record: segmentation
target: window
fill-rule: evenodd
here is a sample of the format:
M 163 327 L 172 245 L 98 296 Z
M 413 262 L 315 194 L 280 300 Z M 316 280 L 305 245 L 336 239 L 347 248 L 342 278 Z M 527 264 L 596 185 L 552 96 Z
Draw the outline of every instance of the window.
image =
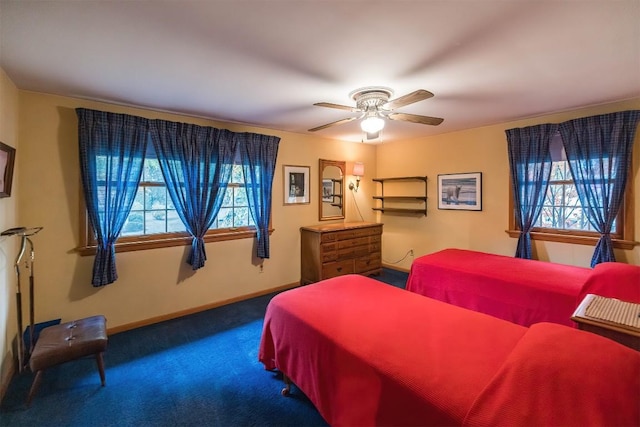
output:
M 160 168 L 158 160 L 154 158 L 146 158 L 144 162 L 142 177 L 133 205 L 121 232 L 122 237 L 158 234 L 177 232 L 186 232 L 185 227 L 178 215 L 169 196 Z
M 534 226 L 535 228 L 571 231 L 579 231 L 596 232 L 589 221 L 585 209 L 583 211 L 579 198 L 567 160 L 562 160 L 553 162 L 549 184 L 548 188 L 540 215 Z M 614 224 L 612 231 L 615 235 L 617 220 Z
M 133 205 L 116 244 L 116 251 L 127 251 L 169 246 L 186 245 L 191 243 L 191 239 L 171 200 L 152 144 L 149 144 L 145 158 L 142 176 Z M 249 210 L 242 165 L 233 164 L 231 180 L 227 187 L 223 203 L 215 220 L 205 237 L 205 242 L 255 237 L 255 224 Z M 83 210 L 84 220 L 82 234 L 84 241 L 79 253 L 86 255 L 95 253 L 96 242 L 84 209 Z M 98 159 L 98 173 L 106 167 L 104 159 Z
M 549 184 L 540 215 L 535 223 L 531 233 L 531 239 L 537 240 L 594 245 L 600 236 L 590 223 L 588 219 L 586 210 L 582 208 L 562 143 L 559 132 L 551 142 L 550 148 L 553 160 Z M 629 215 L 625 215 L 627 207 L 631 205 L 631 180 L 628 179 L 624 202 L 612 228 L 612 236 L 614 247 L 625 249 L 634 249 L 632 220 L 624 221 Z M 519 237 L 520 233 L 515 216 L 512 192 L 510 188 L 510 225 L 508 233 L 511 237 Z M 597 163 L 607 159 L 596 159 Z
M 171 200 L 156 158 L 145 158 L 142 177 L 134 203 L 121 233 L 122 237 L 181 232 L 186 232 L 184 224 L 181 220 Z M 250 214 L 241 165 L 235 164 L 233 168 L 231 182 L 227 187 L 225 197 L 219 213 L 211 228 L 216 229 L 235 229 L 254 225 Z
M 220 229 L 256 226 L 250 213 L 246 189 L 241 165 L 234 164 L 231 177 L 231 181 L 227 188 L 223 203 L 217 217 L 211 228 Z

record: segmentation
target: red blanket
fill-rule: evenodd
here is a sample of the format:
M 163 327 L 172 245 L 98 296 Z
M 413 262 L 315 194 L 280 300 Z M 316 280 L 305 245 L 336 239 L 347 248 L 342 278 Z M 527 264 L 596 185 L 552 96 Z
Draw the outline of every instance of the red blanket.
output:
M 590 274 L 581 291 L 579 298 L 580 302 L 588 294 L 594 294 L 610 298 L 614 298 L 635 303 L 640 303 L 640 266 L 633 265 L 617 262 L 605 262 L 596 265 Z
M 526 331 L 523 327 L 416 295 L 362 276 L 351 275 L 339 277 L 285 292 L 273 298 L 267 310 L 259 357 L 267 369 L 278 369 L 288 375 L 315 405 L 321 414 L 332 426 L 399 425 L 459 425 L 473 402 Z
M 409 425 L 468 425 L 473 426 L 554 425 L 640 425 L 640 353 L 596 335 L 562 326 L 543 323 L 529 329 L 489 316 L 446 304 L 390 286 L 366 277 L 350 275 L 335 278 L 282 293 L 273 298 L 267 309 L 258 359 L 270 370 L 277 368 L 288 376 L 311 400 L 331 426 Z
M 448 249 L 420 257 L 413 261 L 407 285 L 407 290 L 465 308 L 485 313 L 525 326 L 544 321 L 576 327 L 570 318 L 580 301 L 582 288 L 592 269 L 540 261 L 523 259 L 460 249 Z
M 465 425 L 477 427 L 484 426 L 504 427 L 521 426 L 617 426 L 640 426 L 640 353 L 597 335 L 548 323 L 540 323 L 531 327 L 491 382 L 477 399 L 465 420 Z

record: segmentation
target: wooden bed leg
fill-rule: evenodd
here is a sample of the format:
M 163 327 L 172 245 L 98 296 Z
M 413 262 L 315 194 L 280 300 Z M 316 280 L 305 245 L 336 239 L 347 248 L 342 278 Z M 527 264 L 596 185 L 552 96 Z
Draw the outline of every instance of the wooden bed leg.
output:
M 287 375 L 283 373 L 283 380 L 285 384 L 285 387 L 281 390 L 281 394 L 284 396 L 289 396 L 290 394 L 291 384 L 292 384 L 290 379 Z

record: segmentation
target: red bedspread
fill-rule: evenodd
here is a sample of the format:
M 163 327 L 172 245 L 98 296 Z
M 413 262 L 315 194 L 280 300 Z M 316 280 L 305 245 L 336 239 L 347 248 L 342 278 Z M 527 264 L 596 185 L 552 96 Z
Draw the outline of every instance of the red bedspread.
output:
M 565 427 L 604 426 L 640 426 L 640 353 L 597 335 L 549 323 L 540 323 L 532 326 L 509 356 L 500 370 L 478 398 L 469 412 L 464 424 L 473 427 L 490 426 L 494 427 L 533 426 L 561 426 Z
M 412 425 L 457 425 L 484 426 L 511 425 L 640 425 L 640 405 L 637 400 L 640 387 L 640 353 L 596 335 L 562 326 L 544 323 L 528 328 L 417 295 L 362 276 L 349 275 L 339 277 L 281 293 L 272 299 L 266 313 L 258 357 L 267 370 L 278 369 L 287 375 L 311 400 L 328 423 L 333 426 Z
M 285 292 L 273 298 L 266 312 L 259 357 L 267 369 L 276 368 L 287 374 L 315 405 L 323 417 L 333 426 L 398 425 L 456 425 L 462 422 L 470 406 L 526 331 L 523 327 L 416 295 L 363 276 L 350 275 L 339 277 Z
M 588 294 L 594 294 L 610 298 L 614 298 L 635 303 L 640 303 L 640 266 L 633 265 L 617 262 L 604 262 L 595 266 L 581 291 L 579 298 L 580 302 Z
M 580 301 L 582 287 L 591 273 L 592 269 L 540 261 L 523 259 L 460 249 L 448 249 L 414 259 L 407 284 L 407 290 L 465 308 L 485 313 L 525 326 L 540 322 L 551 322 L 576 327 L 570 318 Z

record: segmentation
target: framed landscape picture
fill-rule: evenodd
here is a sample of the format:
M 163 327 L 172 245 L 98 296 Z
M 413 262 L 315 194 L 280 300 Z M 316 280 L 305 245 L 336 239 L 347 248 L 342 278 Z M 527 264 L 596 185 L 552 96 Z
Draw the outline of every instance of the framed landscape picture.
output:
M 443 174 L 438 174 L 438 209 L 451 210 L 471 210 L 482 211 L 482 172 L 475 173 Z
M 310 203 L 310 166 L 302 166 L 284 165 L 284 205 L 301 204 L 306 204 Z
M 7 197 L 11 195 L 12 182 L 16 150 L 12 147 L 1 142 L 0 143 L 0 198 Z

